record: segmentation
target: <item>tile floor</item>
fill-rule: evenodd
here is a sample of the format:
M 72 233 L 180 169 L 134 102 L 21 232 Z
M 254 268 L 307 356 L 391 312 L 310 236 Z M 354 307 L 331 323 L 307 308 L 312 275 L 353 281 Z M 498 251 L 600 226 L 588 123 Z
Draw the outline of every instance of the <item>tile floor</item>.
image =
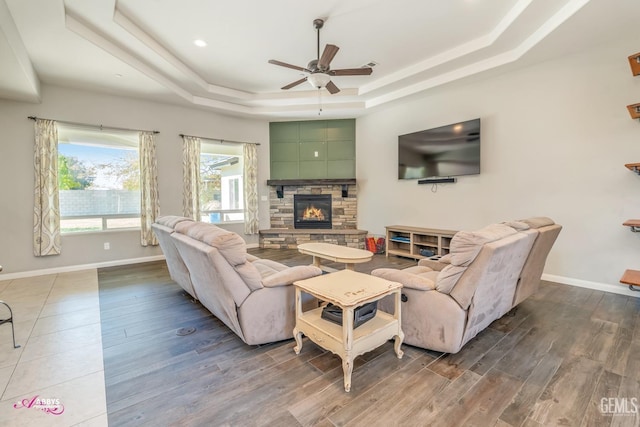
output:
M 12 307 L 18 349 L 13 349 L 10 323 L 0 325 L 0 426 L 107 426 L 107 417 L 97 271 L 87 270 L 11 280 L 0 281 L 0 299 Z M 9 315 L 5 307 L 0 304 L 0 319 L 6 319 Z M 38 407 L 35 399 L 46 399 L 43 407 Z

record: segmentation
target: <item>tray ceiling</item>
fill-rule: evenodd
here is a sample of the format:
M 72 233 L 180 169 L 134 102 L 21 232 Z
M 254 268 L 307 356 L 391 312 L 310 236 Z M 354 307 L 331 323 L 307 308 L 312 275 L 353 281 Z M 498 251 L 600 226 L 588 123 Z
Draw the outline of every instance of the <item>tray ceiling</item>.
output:
M 41 83 L 113 93 L 165 102 L 187 104 L 232 114 L 262 117 L 317 117 L 319 101 L 326 116 L 355 117 L 374 107 L 474 75 L 504 68 L 528 56 L 539 61 L 581 49 L 606 37 L 620 37 L 633 26 L 640 9 L 636 0 L 498 0 L 400 0 L 392 2 L 379 0 L 324 0 L 320 2 L 302 2 L 298 0 L 250 0 L 233 2 L 152 0 L 0 0 L 0 98 L 39 102 Z M 361 67 L 375 62 L 371 76 L 332 76 L 341 91 L 334 95 L 305 83 L 286 91 L 279 88 L 304 76 L 300 71 L 267 64 L 269 58 L 305 67 L 316 55 L 316 31 L 311 24 L 316 17 L 326 19 L 320 34 L 321 51 L 328 42 L 341 47 L 331 64 L 332 69 Z M 205 40 L 207 47 L 194 46 L 195 39 Z

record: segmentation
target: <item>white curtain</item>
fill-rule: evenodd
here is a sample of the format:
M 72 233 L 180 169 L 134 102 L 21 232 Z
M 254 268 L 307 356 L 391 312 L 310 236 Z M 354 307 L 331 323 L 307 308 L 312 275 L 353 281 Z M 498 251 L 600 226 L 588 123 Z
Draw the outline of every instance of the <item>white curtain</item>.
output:
M 151 226 L 155 221 L 159 214 L 159 203 L 157 179 L 157 165 L 155 143 L 155 136 L 153 132 L 139 132 L 140 179 L 141 209 L 141 246 L 158 245 L 158 241 L 153 231 Z
M 257 176 L 258 169 L 257 148 L 257 144 L 246 143 L 243 150 L 244 158 L 244 203 L 245 209 L 244 214 L 245 234 L 249 235 L 258 233 L 259 229 Z
M 199 138 L 185 135 L 183 137 L 183 216 L 199 221 L 200 211 L 199 191 L 200 183 L 200 162 L 201 142 Z
M 35 176 L 34 195 L 34 230 L 33 243 L 35 257 L 61 254 L 60 221 L 57 162 L 58 152 L 57 147 L 58 139 L 56 122 L 52 120 L 36 119 L 35 124 L 34 171 Z

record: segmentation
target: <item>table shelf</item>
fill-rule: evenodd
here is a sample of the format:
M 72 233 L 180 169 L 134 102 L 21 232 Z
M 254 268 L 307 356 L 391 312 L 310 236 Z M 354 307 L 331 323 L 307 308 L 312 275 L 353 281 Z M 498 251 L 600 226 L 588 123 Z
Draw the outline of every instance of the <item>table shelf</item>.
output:
M 353 330 L 353 343 L 356 344 L 362 339 L 374 334 L 378 333 L 382 330 L 391 326 L 397 328 L 397 322 L 391 314 L 378 310 L 375 317 L 372 318 Z M 322 324 L 322 329 L 330 336 L 334 338 L 337 342 L 342 343 L 342 326 L 325 319 L 321 317 L 322 311 L 322 307 L 316 309 L 310 310 L 303 313 L 298 319 L 310 325 Z

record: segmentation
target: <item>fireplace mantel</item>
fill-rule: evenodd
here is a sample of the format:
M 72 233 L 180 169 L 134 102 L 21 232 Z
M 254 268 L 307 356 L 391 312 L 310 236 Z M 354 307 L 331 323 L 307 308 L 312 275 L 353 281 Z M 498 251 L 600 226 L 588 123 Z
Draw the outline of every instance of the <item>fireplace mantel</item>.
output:
M 276 193 L 278 198 L 283 198 L 284 194 L 284 186 L 293 186 L 297 187 L 301 186 L 320 185 L 342 185 L 342 197 L 347 197 L 348 193 L 348 185 L 356 185 L 356 179 L 341 178 L 339 179 L 291 179 L 271 180 L 267 180 L 267 185 L 276 187 Z
M 356 179 L 340 178 L 338 179 L 287 179 L 271 180 L 267 180 L 267 186 L 294 186 L 317 185 L 351 185 L 356 184 Z

